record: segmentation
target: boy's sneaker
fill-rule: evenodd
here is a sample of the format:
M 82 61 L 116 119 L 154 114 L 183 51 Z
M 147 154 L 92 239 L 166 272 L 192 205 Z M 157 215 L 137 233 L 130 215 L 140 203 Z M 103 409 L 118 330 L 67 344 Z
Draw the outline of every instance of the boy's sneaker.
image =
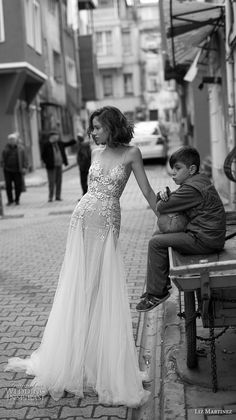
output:
M 172 287 L 171 283 L 168 283 L 166 287 L 167 291 L 171 290 L 172 288 Z M 148 292 L 144 292 L 140 297 L 141 299 L 145 298 L 148 294 Z
M 148 294 L 146 294 L 145 298 L 139 302 L 140 303 L 136 306 L 136 310 L 142 312 L 146 312 L 151 310 L 158 306 L 158 305 L 162 303 L 167 299 L 169 298 L 170 294 L 167 290 L 167 293 L 161 297 L 156 297 L 152 295 Z

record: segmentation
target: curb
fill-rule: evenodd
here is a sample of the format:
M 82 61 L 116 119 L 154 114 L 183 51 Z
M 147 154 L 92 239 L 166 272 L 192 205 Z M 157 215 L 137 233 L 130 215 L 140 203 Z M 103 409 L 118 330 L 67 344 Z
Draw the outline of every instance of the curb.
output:
M 27 175 L 26 177 L 26 187 L 28 188 L 35 187 L 39 187 L 47 184 L 48 182 L 46 178 L 44 179 L 42 178 L 37 181 L 32 180 L 32 182 L 29 178 L 27 181 Z M 77 163 L 75 161 L 74 163 L 67 165 L 69 166 L 64 167 L 62 171 L 63 173 L 71 169 L 76 166 L 77 166 Z M 45 170 L 46 172 L 46 169 Z
M 132 410 L 132 420 L 162 420 L 161 415 L 160 397 L 161 397 L 162 368 L 161 364 L 162 360 L 161 353 L 162 355 L 162 344 L 163 342 L 162 337 L 163 321 L 164 309 L 166 302 L 164 304 L 149 312 L 143 313 L 140 314 L 138 330 L 137 336 L 139 341 L 136 344 L 139 349 L 139 366 L 141 371 L 147 371 L 149 382 L 144 383 L 144 387 L 150 391 L 151 395 L 147 403 L 140 407 Z M 156 229 L 156 219 L 153 228 L 153 233 Z
M 178 289 L 172 284 L 173 287 L 171 296 L 166 303 L 164 309 L 162 336 L 163 340 L 162 351 L 162 378 L 161 401 L 161 420 L 186 420 L 185 409 L 185 403 L 184 384 L 180 381 L 177 373 L 175 355 L 175 351 L 181 342 L 181 327 L 182 327 L 180 318 L 177 316 L 179 295 Z
M 144 314 L 143 318 L 143 322 L 139 323 L 142 328 L 141 341 L 140 345 L 139 362 L 140 370 L 148 372 L 149 382 L 144 383 L 145 388 L 149 390 L 151 394 L 148 402 L 139 408 L 132 411 L 132 420 L 161 420 L 160 413 L 160 407 L 158 402 L 161 394 L 161 360 L 162 338 L 163 309 L 163 307 L 158 307 L 158 308 Z
M 181 337 L 181 320 L 177 317 L 178 299 L 178 290 L 173 285 L 173 291 L 170 298 L 162 305 L 152 311 L 145 313 L 138 329 L 142 328 L 140 347 L 139 360 L 140 370 L 147 370 L 150 381 L 146 383 L 146 387 L 151 393 L 149 402 L 137 409 L 134 409 L 132 413 L 132 420 L 185 420 L 185 406 L 184 385 L 179 380 L 176 369 L 175 354 L 175 349 L 180 345 Z

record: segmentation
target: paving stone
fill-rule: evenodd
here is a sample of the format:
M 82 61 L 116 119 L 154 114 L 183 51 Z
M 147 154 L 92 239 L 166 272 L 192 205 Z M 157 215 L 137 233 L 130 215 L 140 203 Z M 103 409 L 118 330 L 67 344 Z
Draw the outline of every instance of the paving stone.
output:
M 60 415 L 61 407 L 46 408 L 30 407 L 25 418 L 26 419 L 33 419 L 36 417 L 42 417 L 40 418 L 48 417 L 51 419 L 59 419 L 60 417 Z
M 96 407 L 94 411 L 94 418 L 100 418 L 100 416 L 115 416 L 115 415 L 122 419 L 125 419 L 127 415 L 127 407 L 122 406 L 118 407 L 110 407 L 99 405 L 101 406 Z
M 61 413 L 59 418 L 66 418 L 70 416 L 83 416 L 83 418 L 90 419 L 92 418 L 93 408 L 93 406 L 87 406 L 82 408 L 80 407 L 73 408 L 73 407 L 64 406 L 62 409 Z
M 4 420 L 12 418 L 12 417 L 20 420 L 25 418 L 28 408 L 24 407 L 20 409 L 9 409 L 1 408 L 0 406 L 0 419 Z

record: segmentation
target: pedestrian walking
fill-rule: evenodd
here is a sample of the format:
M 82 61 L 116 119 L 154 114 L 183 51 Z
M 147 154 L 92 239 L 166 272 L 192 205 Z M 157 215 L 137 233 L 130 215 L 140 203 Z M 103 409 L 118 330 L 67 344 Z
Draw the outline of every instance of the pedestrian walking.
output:
M 122 113 L 115 107 L 106 106 L 93 112 L 89 120 L 88 132 L 98 146 L 92 151 L 92 161 L 89 173 L 88 191 L 76 206 L 71 218 L 64 260 L 60 274 L 59 281 L 53 304 L 40 346 L 28 359 L 11 358 L 5 370 L 26 370 L 28 374 L 35 375 L 32 386 L 43 388 L 45 393 L 50 393 L 54 399 L 60 398 L 65 390 L 73 393 L 82 398 L 85 390 L 92 388 L 98 395 L 99 403 L 137 407 L 146 402 L 150 394 L 143 386 L 144 373 L 139 370 L 137 355 L 133 338 L 132 327 L 124 269 L 119 242 L 120 220 L 120 198 L 132 171 L 144 196 L 155 212 L 156 196 L 149 183 L 144 170 L 141 152 L 137 147 L 129 145 L 133 135 L 133 128 Z
M 199 173 L 200 163 L 200 157 L 197 150 L 189 146 L 183 146 L 171 155 L 169 162 L 173 172 L 172 177 L 176 184 L 180 186 L 177 190 L 171 193 L 165 189 L 159 193 L 156 209 L 159 215 L 163 216 L 171 213 L 185 215 L 187 219 L 187 224 L 182 232 L 161 233 L 156 231 L 149 242 L 147 262 L 147 283 L 146 290 L 141 300 L 136 307 L 137 310 L 146 312 L 151 310 L 167 299 L 170 295 L 168 290 L 170 286 L 169 269 L 168 247 L 172 247 L 180 253 L 192 255 L 197 254 L 209 254 L 220 250 L 224 247 L 226 228 L 226 217 L 224 207 L 219 195 L 207 176 Z
M 21 192 L 26 192 L 27 190 L 25 180 L 25 171 L 22 171 L 21 174 Z M 20 147 L 24 149 L 25 154 L 26 154 L 25 147 L 24 143 L 21 137 L 19 136 L 18 135 L 17 144 L 21 146 Z
M 28 164 L 27 159 L 26 153 L 24 148 L 19 141 L 19 133 L 15 132 L 8 135 L 7 143 L 3 150 L 2 155 L 2 163 L 5 181 L 6 191 L 8 201 L 7 204 L 9 206 L 15 202 L 16 206 L 20 204 L 20 199 L 21 193 L 24 189 L 23 182 L 23 177 L 27 169 Z
M 88 174 L 91 163 L 91 149 L 89 139 L 84 140 L 84 136 L 83 133 L 79 132 L 77 136 L 77 163 L 79 168 L 80 174 L 80 180 L 83 193 L 83 195 L 87 192 L 88 186 Z
M 45 164 L 47 172 L 48 180 L 48 184 L 49 194 L 48 201 L 52 203 L 55 193 L 55 199 L 58 201 L 62 201 L 61 195 L 62 181 L 62 172 L 63 164 L 67 167 L 68 162 L 65 150 L 66 147 L 76 144 L 76 141 L 73 139 L 68 142 L 63 142 L 60 138 L 59 132 L 56 130 L 51 130 L 49 133 L 47 138 L 42 145 L 42 159 Z

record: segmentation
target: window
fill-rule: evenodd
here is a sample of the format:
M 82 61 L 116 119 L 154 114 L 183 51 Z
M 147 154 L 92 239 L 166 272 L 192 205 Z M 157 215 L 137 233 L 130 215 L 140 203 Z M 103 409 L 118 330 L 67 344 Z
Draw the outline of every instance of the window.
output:
M 104 96 L 113 96 L 113 89 L 112 76 L 110 75 L 104 75 L 103 78 L 103 88 Z
M 5 40 L 5 33 L 4 22 L 3 7 L 2 0 L 0 0 L 0 42 L 4 42 Z
M 66 61 L 67 77 L 67 81 L 69 85 L 73 87 L 77 87 L 76 70 L 75 62 L 70 57 L 66 57 Z
M 149 119 L 152 121 L 157 121 L 158 119 L 158 110 L 156 109 L 152 109 L 154 110 L 149 110 Z
M 111 55 L 112 53 L 112 32 L 110 31 L 106 31 L 102 32 L 96 32 L 96 43 L 97 55 Z
M 158 92 L 158 82 L 156 72 L 155 74 L 149 73 L 148 76 L 148 82 L 147 80 L 148 89 L 146 89 L 150 92 Z
M 50 13 L 54 15 L 56 14 L 56 10 L 57 0 L 48 0 L 48 9 Z
M 128 73 L 123 75 L 124 79 L 124 91 L 125 95 L 133 95 L 133 75 Z
M 40 10 L 40 6 L 38 1 L 34 1 L 33 7 L 34 11 L 34 42 L 35 50 L 40 53 L 42 53 L 42 40 L 41 21 Z
M 33 4 L 32 0 L 26 0 L 25 4 L 25 8 L 26 28 L 26 38 L 27 44 L 31 46 L 32 48 L 34 45 L 34 38 L 33 31 L 34 33 L 33 26 Z
M 113 0 L 98 0 L 98 7 L 102 8 L 106 8 L 113 7 Z
M 42 52 L 42 39 L 41 20 L 40 5 L 38 0 L 25 0 L 25 9 L 26 31 L 26 38 L 27 44 L 34 48 L 37 52 L 41 54 Z
M 125 31 L 123 32 L 122 33 L 122 39 L 123 53 L 126 54 L 130 54 L 131 52 L 131 42 L 130 31 Z
M 54 51 L 53 52 L 53 62 L 54 80 L 58 83 L 62 83 L 61 58 L 60 54 L 58 52 Z

